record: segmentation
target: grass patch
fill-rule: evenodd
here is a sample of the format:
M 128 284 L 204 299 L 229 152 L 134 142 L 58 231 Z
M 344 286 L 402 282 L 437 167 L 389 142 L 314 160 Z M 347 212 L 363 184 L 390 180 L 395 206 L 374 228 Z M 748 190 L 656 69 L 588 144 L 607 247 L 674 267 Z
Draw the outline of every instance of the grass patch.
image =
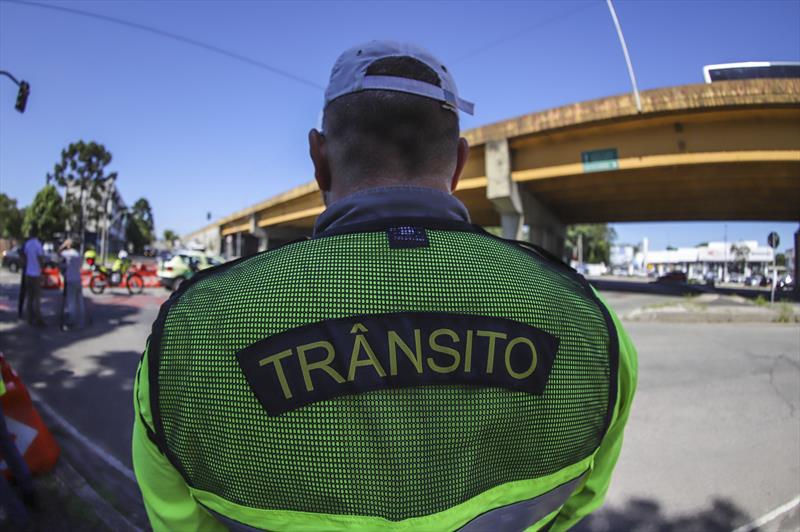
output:
M 701 294 L 693 293 L 684 293 L 682 297 L 683 297 L 683 307 L 689 310 L 693 310 L 704 311 L 708 308 L 707 304 L 703 303 L 699 303 L 697 300 Z
M 676 301 L 665 301 L 667 302 L 655 303 L 643 307 L 644 310 L 655 310 L 679 305 L 680 303 Z
M 775 322 L 782 323 L 790 323 L 797 320 L 794 314 L 794 312 L 791 304 L 783 302 L 785 303 L 780 303 L 774 306 L 777 308 L 778 313 L 774 320 Z
M 752 302 L 757 306 L 761 307 L 765 307 L 770 304 L 768 299 L 763 295 L 758 295 L 754 301 Z
M 674 307 L 682 308 L 687 310 L 704 311 L 708 308 L 707 304 L 695 301 L 700 294 L 685 293 L 679 300 L 678 298 L 658 303 L 654 303 L 646 306 L 641 310 L 656 310 Z

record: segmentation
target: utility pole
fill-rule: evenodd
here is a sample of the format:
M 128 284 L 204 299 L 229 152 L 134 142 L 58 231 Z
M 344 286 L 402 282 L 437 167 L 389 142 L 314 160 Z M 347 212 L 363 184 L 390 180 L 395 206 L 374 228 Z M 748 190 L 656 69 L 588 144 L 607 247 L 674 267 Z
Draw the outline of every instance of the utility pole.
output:
M 109 182 L 105 182 L 104 209 L 104 229 L 101 235 L 101 256 L 105 257 L 107 253 L 108 241 L 108 235 L 110 223 L 109 216 L 110 218 L 111 205 L 115 191 L 115 182 L 114 178 L 109 178 Z
M 724 248 L 723 271 L 723 278 L 722 280 L 724 283 L 728 276 L 727 264 L 728 260 L 728 250 L 729 252 L 727 237 L 727 224 L 724 224 Z

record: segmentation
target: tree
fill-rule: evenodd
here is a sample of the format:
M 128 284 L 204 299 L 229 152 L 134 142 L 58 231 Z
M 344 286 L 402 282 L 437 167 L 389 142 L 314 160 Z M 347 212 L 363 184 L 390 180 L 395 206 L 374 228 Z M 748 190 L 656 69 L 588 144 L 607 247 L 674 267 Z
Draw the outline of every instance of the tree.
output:
M 52 240 L 56 234 L 64 233 L 66 209 L 62 199 L 54 185 L 46 185 L 36 195 L 31 205 L 26 208 L 22 229 L 23 233 L 27 236 L 32 229 L 36 230 L 38 237 L 42 240 Z
M 3 193 L 0 193 L 0 238 L 21 240 L 25 237 L 22 230 L 23 218 L 23 211 L 17 207 L 17 200 L 10 197 Z
M 734 257 L 734 263 L 741 262 L 741 267 L 740 271 L 744 273 L 746 266 L 746 262 L 749 256 L 750 252 L 750 248 L 745 245 L 737 245 L 735 244 L 731 246 L 731 251 Z
M 610 248 L 616 238 L 616 231 L 607 224 L 580 224 L 569 226 L 567 230 L 567 238 L 565 244 L 566 251 L 570 257 L 577 260 L 578 254 L 579 241 L 581 241 L 582 249 L 583 261 L 587 263 L 603 263 L 608 264 L 610 259 Z
M 163 238 L 169 247 L 171 249 L 175 241 L 179 239 L 179 235 L 171 229 L 166 229 L 163 233 Z
M 82 241 L 87 220 L 99 221 L 106 208 L 106 198 L 109 181 L 113 182 L 117 176 L 116 172 L 106 174 L 105 169 L 112 160 L 112 155 L 104 146 L 93 141 L 86 143 L 82 140 L 71 144 L 61 152 L 61 161 L 54 166 L 53 172 L 47 175 L 47 183 L 55 182 L 59 186 L 65 188 L 65 202 L 69 218 L 70 231 L 78 233 Z
M 134 204 L 130 211 L 132 217 L 140 222 L 141 226 L 150 242 L 155 238 L 154 229 L 154 221 L 151 207 L 147 199 L 143 198 L 139 198 Z
M 128 220 L 126 230 L 126 238 L 133 246 L 135 252 L 141 253 L 145 246 L 149 245 L 154 239 L 154 222 L 151 208 L 147 199 L 141 198 L 134 203 L 129 212 Z

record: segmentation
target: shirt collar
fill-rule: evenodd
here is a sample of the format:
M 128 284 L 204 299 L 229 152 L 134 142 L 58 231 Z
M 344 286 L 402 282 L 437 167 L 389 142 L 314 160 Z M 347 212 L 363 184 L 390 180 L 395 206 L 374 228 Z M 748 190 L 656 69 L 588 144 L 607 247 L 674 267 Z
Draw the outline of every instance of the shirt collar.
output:
M 374 221 L 387 218 L 435 218 L 460 221 L 470 223 L 469 213 L 463 203 L 451 194 L 432 188 L 416 186 L 388 186 L 364 189 L 349 195 L 329 205 L 317 219 L 314 228 L 314 235 L 341 226 Z

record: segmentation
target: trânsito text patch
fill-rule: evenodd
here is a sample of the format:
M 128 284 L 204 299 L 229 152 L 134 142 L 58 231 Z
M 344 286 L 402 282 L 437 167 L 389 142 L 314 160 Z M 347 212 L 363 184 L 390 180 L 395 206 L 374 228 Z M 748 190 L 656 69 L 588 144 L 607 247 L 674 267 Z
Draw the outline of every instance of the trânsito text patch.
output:
M 328 320 L 293 329 L 257 342 L 237 353 L 239 363 L 253 391 L 269 414 L 275 416 L 308 404 L 340 396 L 387 388 L 443 384 L 459 384 L 500 387 L 542 395 L 558 349 L 559 339 L 540 329 L 512 320 L 481 316 L 440 313 L 396 313 Z

